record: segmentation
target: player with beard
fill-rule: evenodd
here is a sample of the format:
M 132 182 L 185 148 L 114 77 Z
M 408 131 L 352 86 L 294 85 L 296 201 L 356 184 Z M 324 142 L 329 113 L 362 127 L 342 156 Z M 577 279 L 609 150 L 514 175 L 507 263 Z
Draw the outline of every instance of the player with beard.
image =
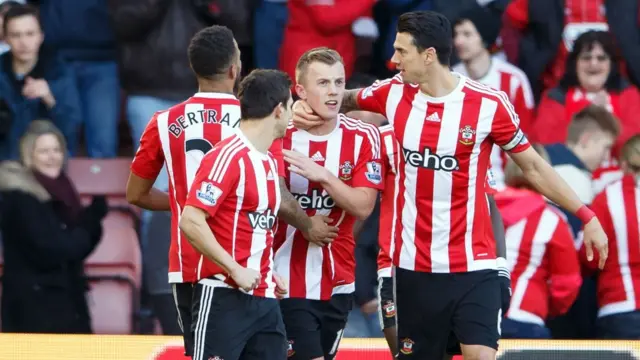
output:
M 178 227 L 180 215 L 185 206 L 187 195 L 203 157 L 219 142 L 235 133 L 240 123 L 241 112 L 240 103 L 234 94 L 234 87 L 238 82 L 241 70 L 240 51 L 231 31 L 224 26 L 211 26 L 200 31 L 192 39 L 188 49 L 190 65 L 198 80 L 199 92 L 185 101 L 166 110 L 155 113 L 141 137 L 140 146 L 132 163 L 126 194 L 128 202 L 145 209 L 159 211 L 171 211 L 171 242 L 169 252 L 169 270 L 168 279 L 172 286 L 178 314 L 178 322 L 183 331 L 186 355 L 192 355 L 193 335 L 191 331 L 191 315 L 193 286 L 197 278 L 197 269 L 201 256 L 193 248 Z M 328 226 L 324 217 L 309 218 L 280 181 L 282 197 L 280 217 L 302 231 L 307 240 L 318 244 L 330 241 L 337 229 Z M 169 193 L 152 188 L 161 168 L 166 164 L 169 180 Z M 282 144 L 280 140 L 273 143 L 272 152 L 276 158 L 282 158 L 281 149 Z M 278 168 L 283 171 L 284 164 Z
M 452 26 L 444 15 L 430 11 L 418 11 L 402 14 L 399 19 L 392 61 L 401 73 L 364 89 L 345 92 L 341 111 L 350 111 L 358 109 L 384 114 L 392 126 L 403 153 L 397 201 L 399 230 L 393 239 L 399 348 L 398 358 L 440 359 L 453 353 L 448 351 L 450 334 L 455 334 L 465 358 L 484 360 L 495 359 L 499 340 L 501 312 L 500 283 L 495 245 L 487 230 L 490 226 L 489 210 L 485 196 L 485 182 L 492 144 L 496 144 L 509 154 L 538 191 L 560 206 L 577 215 L 584 224 L 584 238 L 589 260 L 593 259 L 593 247 L 599 252 L 598 267 L 603 268 L 608 253 L 607 237 L 594 214 L 542 158 L 533 150 L 519 126 L 519 120 L 506 94 L 450 71 L 449 60 L 452 49 Z M 324 122 L 303 100 L 294 105 L 294 123 L 299 127 L 315 126 Z
M 322 247 L 307 243 L 299 232 L 285 224 L 278 228 L 276 243 L 276 271 L 288 281 L 289 294 L 280 303 L 289 341 L 289 358 L 302 360 L 319 359 L 334 359 L 353 301 L 355 286 L 355 244 L 353 236 L 353 226 L 356 218 L 363 219 L 370 215 L 374 207 L 378 190 L 382 189 L 383 183 L 380 155 L 380 135 L 376 127 L 347 117 L 339 112 L 345 87 L 345 72 L 342 59 L 336 51 L 325 48 L 316 48 L 308 51 L 299 59 L 296 70 L 296 91 L 323 119 L 321 124 L 307 130 L 302 130 L 289 126 L 283 142 L 285 161 L 289 164 L 285 178 L 289 189 L 309 216 L 326 214 L 339 229 L 337 240 L 327 246 Z

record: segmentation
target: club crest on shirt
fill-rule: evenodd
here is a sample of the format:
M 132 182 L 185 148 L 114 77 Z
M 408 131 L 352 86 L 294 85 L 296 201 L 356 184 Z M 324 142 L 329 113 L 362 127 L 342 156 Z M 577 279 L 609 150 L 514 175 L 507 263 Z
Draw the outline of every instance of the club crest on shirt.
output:
M 466 125 L 463 129 L 462 127 L 459 132 L 460 132 L 461 136 L 459 142 L 464 145 L 470 145 L 474 144 L 473 138 L 476 133 L 477 132 L 473 129 L 472 129 L 470 125 Z
M 373 162 L 369 162 L 365 165 L 367 166 L 367 170 L 365 174 L 366 178 L 372 183 L 376 185 L 380 184 L 382 180 L 382 175 L 381 166 L 379 163 L 375 162 L 371 161 Z
M 350 161 L 346 161 L 339 167 L 340 171 L 339 174 L 339 178 L 344 181 L 346 181 L 351 180 L 353 167 L 354 167 Z
M 205 205 L 210 206 L 214 206 L 222 193 L 222 190 L 215 186 L 211 183 L 207 182 L 202 182 L 200 189 L 196 191 L 196 196 L 199 201 Z
M 389 301 L 386 302 L 383 307 L 385 317 L 388 318 L 394 317 L 396 314 L 396 309 L 395 304 L 394 302 L 389 300 Z
M 400 350 L 400 352 L 406 355 L 412 354 L 413 350 L 414 341 L 408 338 L 406 338 L 402 340 L 402 347 Z

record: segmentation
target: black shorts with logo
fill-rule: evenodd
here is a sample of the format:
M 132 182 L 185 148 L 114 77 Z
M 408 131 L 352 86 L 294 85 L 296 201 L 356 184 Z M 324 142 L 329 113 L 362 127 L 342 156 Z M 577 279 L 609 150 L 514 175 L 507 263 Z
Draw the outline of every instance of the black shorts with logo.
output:
M 497 349 L 499 337 L 499 317 L 501 317 L 501 303 L 499 279 L 496 270 L 485 270 L 461 273 L 425 273 L 396 268 L 395 275 L 397 315 L 397 325 L 399 345 L 398 359 L 441 359 L 445 354 L 454 355 L 460 353 L 459 343 L 467 345 L 481 345 Z
M 292 298 L 280 300 L 280 305 L 286 329 L 288 340 L 288 359 L 293 360 L 307 360 L 322 357 L 326 360 L 334 359 L 347 322 L 348 315 L 353 305 L 353 294 L 337 294 L 327 301 Z
M 194 284 L 190 283 L 174 283 L 172 286 L 173 295 L 178 315 L 178 323 L 183 333 L 183 338 L 185 350 L 185 356 L 193 356 L 193 343 L 194 345 L 192 327 L 192 312 Z
M 194 351 L 193 360 L 221 359 L 228 360 L 238 360 L 285 359 L 287 352 L 287 343 L 284 325 L 277 300 L 273 298 L 266 298 L 249 295 L 235 289 L 196 284 L 194 294 Z
M 381 329 L 391 328 L 396 326 L 396 308 L 392 277 L 379 277 L 378 280 L 378 312 Z

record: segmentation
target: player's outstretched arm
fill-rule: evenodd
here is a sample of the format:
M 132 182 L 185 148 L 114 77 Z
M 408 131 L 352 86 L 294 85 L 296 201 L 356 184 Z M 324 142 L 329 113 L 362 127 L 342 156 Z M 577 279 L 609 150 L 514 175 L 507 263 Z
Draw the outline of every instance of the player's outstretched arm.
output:
M 170 211 L 170 205 L 168 193 L 152 187 L 156 179 L 146 179 L 138 176 L 131 172 L 126 187 L 126 199 L 131 204 L 147 210 L 158 211 Z
M 592 211 L 580 201 L 578 196 L 571 188 L 555 171 L 533 148 L 529 147 L 528 149 L 517 153 L 510 153 L 511 157 L 522 170 L 528 182 L 532 184 L 536 190 L 561 207 L 574 214 L 584 223 L 584 243 L 589 261 L 593 261 L 593 247 L 595 247 L 599 254 L 599 261 L 598 268 L 603 268 L 608 255 L 608 239 L 598 219 Z
M 323 246 L 332 242 L 335 237 L 337 237 L 338 228 L 328 225 L 332 220 L 325 216 L 319 216 L 309 217 L 301 207 L 298 202 L 288 189 L 285 182 L 284 178 L 280 177 L 280 181 L 281 203 L 278 216 L 288 224 L 301 231 L 305 238 L 309 241 L 319 246 Z
M 233 258 L 218 242 L 208 225 L 206 220 L 208 215 L 204 210 L 191 206 L 187 205 L 182 213 L 179 226 L 193 247 L 210 260 L 219 266 L 232 277 L 239 287 L 246 291 L 250 291 L 258 286 L 260 281 L 260 273 L 240 266 Z

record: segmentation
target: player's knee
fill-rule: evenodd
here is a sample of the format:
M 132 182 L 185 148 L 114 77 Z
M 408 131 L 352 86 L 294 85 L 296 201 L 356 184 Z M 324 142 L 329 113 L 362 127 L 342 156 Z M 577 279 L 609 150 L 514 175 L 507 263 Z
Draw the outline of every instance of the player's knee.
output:
M 463 356 L 465 360 L 495 360 L 497 351 L 494 349 L 486 346 L 480 345 L 461 345 Z

